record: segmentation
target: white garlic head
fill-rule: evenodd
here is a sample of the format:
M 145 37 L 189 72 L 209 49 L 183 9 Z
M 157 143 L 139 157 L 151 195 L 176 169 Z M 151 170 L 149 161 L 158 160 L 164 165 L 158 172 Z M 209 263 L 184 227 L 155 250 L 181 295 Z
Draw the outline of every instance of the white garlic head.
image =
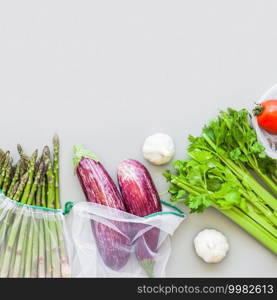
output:
M 162 165 L 167 163 L 171 160 L 175 153 L 175 148 L 174 143 L 172 139 L 169 135 L 162 133 L 157 133 L 155 134 L 150 136 L 145 139 L 144 144 L 142 149 L 144 158 L 154 165 Z
M 194 240 L 194 244 L 197 255 L 201 257 L 206 263 L 217 263 L 223 260 L 227 253 L 229 249 L 229 244 L 226 237 L 220 232 L 214 229 L 205 229 L 198 233 Z

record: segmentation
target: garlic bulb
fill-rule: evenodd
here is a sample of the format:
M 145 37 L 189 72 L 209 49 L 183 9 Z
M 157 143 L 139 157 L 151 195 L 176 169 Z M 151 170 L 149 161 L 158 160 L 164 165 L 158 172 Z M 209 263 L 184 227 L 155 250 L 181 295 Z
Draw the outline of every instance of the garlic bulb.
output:
M 175 147 L 172 139 L 169 135 L 162 133 L 157 133 L 155 134 L 150 136 L 146 138 L 142 149 L 144 158 L 154 165 L 162 165 L 167 163 L 171 160 L 175 153 Z
M 204 229 L 204 230 L 198 233 L 194 240 L 194 244 L 196 252 L 205 262 L 210 263 L 217 263 L 223 260 L 227 253 L 229 249 L 229 245 L 227 240 L 225 236 L 220 232 L 214 229 Z

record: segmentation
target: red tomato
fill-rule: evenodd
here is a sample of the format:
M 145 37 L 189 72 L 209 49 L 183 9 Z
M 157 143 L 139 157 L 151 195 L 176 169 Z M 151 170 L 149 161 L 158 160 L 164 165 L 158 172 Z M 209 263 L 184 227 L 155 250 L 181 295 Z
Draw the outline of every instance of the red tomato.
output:
M 259 126 L 264 129 L 270 133 L 275 134 L 277 134 L 277 100 L 268 100 L 263 102 L 256 106 L 254 110 L 254 115 L 256 115 Z

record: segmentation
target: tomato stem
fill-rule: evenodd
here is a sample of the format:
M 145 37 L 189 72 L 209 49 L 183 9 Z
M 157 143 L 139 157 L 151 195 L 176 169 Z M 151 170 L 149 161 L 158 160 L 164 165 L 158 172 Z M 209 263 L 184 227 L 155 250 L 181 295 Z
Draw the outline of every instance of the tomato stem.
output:
M 260 104 L 256 105 L 256 106 L 253 110 L 254 115 L 257 116 L 261 114 L 263 112 L 263 108 L 261 104 Z

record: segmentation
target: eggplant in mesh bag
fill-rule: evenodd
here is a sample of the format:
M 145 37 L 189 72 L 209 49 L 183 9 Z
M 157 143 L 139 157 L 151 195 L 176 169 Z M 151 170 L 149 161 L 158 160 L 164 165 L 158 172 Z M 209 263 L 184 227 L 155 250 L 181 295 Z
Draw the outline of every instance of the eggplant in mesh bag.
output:
M 81 146 L 74 146 L 74 161 L 76 173 L 86 197 L 87 201 L 114 208 L 122 211 L 126 211 L 122 198 L 114 182 L 106 170 L 93 154 Z M 106 266 L 114 270 L 118 270 L 125 266 L 129 258 L 130 250 L 128 234 L 128 223 L 121 223 L 114 221 L 110 221 L 118 228 L 120 232 L 117 231 L 108 226 L 96 221 L 92 221 L 91 224 L 97 246 L 100 254 Z

